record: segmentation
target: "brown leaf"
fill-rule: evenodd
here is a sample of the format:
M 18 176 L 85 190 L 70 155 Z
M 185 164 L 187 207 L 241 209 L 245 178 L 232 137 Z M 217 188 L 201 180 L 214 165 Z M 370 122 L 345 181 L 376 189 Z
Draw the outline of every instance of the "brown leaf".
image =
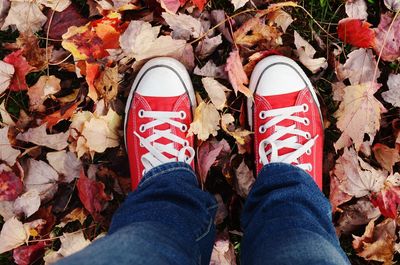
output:
M 235 169 L 236 177 L 236 184 L 237 192 L 241 197 L 246 198 L 249 193 L 255 181 L 254 175 L 252 170 L 250 170 L 243 160 L 237 169 Z
M 225 139 L 218 141 L 214 138 L 204 142 L 199 146 L 197 153 L 198 161 L 197 166 L 198 164 L 198 170 L 201 181 L 205 183 L 208 172 L 212 166 L 216 161 L 221 152 L 225 153 L 230 152 L 230 147 Z
M 60 82 L 61 80 L 52 75 L 48 76 L 45 75 L 40 77 L 36 84 L 28 89 L 28 93 L 30 104 L 30 110 L 33 111 L 37 111 L 41 112 L 45 111 L 45 107 L 43 104 L 46 99 L 48 96 L 56 93 L 61 90 Z
M 382 167 L 384 169 L 390 172 L 392 172 L 394 164 L 400 161 L 399 149 L 391 148 L 383 144 L 378 143 L 374 145 L 372 149 L 375 157 Z

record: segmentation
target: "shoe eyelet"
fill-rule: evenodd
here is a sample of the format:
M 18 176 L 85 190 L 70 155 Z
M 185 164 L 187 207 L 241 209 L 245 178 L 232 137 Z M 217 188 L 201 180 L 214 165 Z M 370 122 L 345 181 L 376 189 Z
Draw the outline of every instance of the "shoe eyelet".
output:
M 266 128 L 264 126 L 260 126 L 259 129 L 260 134 L 261 133 L 265 133 L 266 132 Z
M 307 140 L 311 139 L 311 134 L 307 132 L 306 131 L 305 137 Z
M 312 154 L 311 149 L 307 149 L 306 152 L 307 155 L 311 155 Z
M 144 110 L 142 109 L 140 110 L 139 110 L 138 114 L 139 118 L 143 118 L 144 116 Z
M 183 146 L 185 147 L 189 146 L 189 141 L 185 140 Z
M 139 131 L 143 133 L 144 131 L 145 133 L 145 127 L 146 126 L 142 125 L 139 127 Z
M 307 126 L 310 125 L 310 120 L 307 118 L 306 117 L 303 121 L 303 124 Z
M 186 118 L 186 112 L 182 111 L 179 112 L 180 116 L 180 120 L 181 118 L 182 120 Z
M 185 124 L 182 124 L 181 128 L 180 126 L 180 130 L 183 132 L 186 132 L 187 130 L 187 126 Z
M 264 111 L 261 111 L 259 114 L 259 118 L 264 119 L 266 118 L 266 115 Z
M 309 106 L 307 104 L 303 104 L 302 106 L 303 108 L 303 112 L 307 112 L 309 110 Z
M 314 169 L 313 168 L 311 164 L 310 163 L 308 169 L 310 172 Z

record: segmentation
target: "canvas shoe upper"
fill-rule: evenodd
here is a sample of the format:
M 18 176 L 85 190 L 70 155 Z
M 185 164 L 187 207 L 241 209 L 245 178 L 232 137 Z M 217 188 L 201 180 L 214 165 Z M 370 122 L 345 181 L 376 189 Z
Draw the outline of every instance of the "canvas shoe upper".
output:
M 280 162 L 292 164 L 306 170 L 313 178 L 321 190 L 322 187 L 323 129 L 322 118 L 317 97 L 310 81 L 300 67 L 292 60 L 283 56 L 274 55 L 264 59 L 257 64 L 251 76 L 250 87 L 254 94 L 254 102 L 250 98 L 248 104 L 249 122 L 255 133 L 254 139 L 257 168 L 258 173 L 264 165 L 273 162 Z
M 132 189 L 136 188 L 145 172 L 159 165 L 169 162 L 179 161 L 189 163 L 193 168 L 194 160 L 193 162 L 195 152 L 193 148 L 194 141 L 193 136 L 187 137 L 187 131 L 193 118 L 192 110 L 195 108 L 195 99 L 194 92 L 189 75 L 183 65 L 176 60 L 171 58 L 162 57 L 150 60 L 143 66 L 136 77 L 130 92 L 126 106 L 125 127 L 125 143 L 129 159 L 132 184 Z

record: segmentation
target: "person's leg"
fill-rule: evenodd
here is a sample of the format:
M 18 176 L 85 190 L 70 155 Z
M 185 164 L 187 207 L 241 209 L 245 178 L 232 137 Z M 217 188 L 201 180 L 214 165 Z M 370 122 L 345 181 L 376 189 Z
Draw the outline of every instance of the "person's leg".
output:
M 329 202 L 322 193 L 309 174 L 302 170 L 292 165 L 280 163 L 272 163 L 263 167 L 247 199 L 242 217 L 242 224 L 244 231 L 244 237 L 242 241 L 241 255 L 242 265 L 275 264 L 293 264 L 297 265 L 332 264 L 338 265 L 350 263 L 340 246 L 331 219 L 331 210 Z
M 332 222 L 330 204 L 319 189 L 322 185 L 323 127 L 321 114 L 317 97 L 310 81 L 300 67 L 291 59 L 281 56 L 270 56 L 259 62 L 254 69 L 250 83 L 250 88 L 254 94 L 254 103 L 249 100 L 250 125 L 254 128 L 255 136 L 254 140 L 257 171 L 259 175 L 247 199 L 242 217 L 242 224 L 244 231 L 241 258 L 244 265 L 273 264 L 294 264 L 298 265 L 331 264 L 350 264 L 340 247 Z
M 168 163 L 152 169 L 146 174 L 136 190 L 130 194 L 118 211 L 114 215 L 108 235 L 96 241 L 80 252 L 64 259 L 57 263 L 57 265 L 86 264 L 90 265 L 111 264 L 125 265 L 154 264 L 160 265 L 165 264 L 208 264 L 215 236 L 215 228 L 213 220 L 217 207 L 213 196 L 199 189 L 196 177 L 190 166 L 185 163 Z
M 130 167 L 133 191 L 114 216 L 109 233 L 106 237 L 95 242 L 83 251 L 64 260 L 59 264 L 119 264 L 152 264 L 156 265 L 173 264 L 196 264 L 208 265 L 215 236 L 214 218 L 217 206 L 214 197 L 200 189 L 194 171 L 194 137 L 188 135 L 188 129 L 193 119 L 193 112 L 196 102 L 189 74 L 181 63 L 171 58 L 157 58 L 151 60 L 144 65 L 136 77 L 128 98 L 124 125 L 125 141 Z

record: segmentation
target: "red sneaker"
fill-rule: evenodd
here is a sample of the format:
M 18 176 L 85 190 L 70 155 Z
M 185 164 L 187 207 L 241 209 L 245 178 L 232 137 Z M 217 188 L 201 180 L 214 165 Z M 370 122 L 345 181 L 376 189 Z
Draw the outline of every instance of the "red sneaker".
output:
M 249 113 L 253 113 L 253 117 L 249 114 L 249 122 L 255 133 L 254 143 L 256 152 L 257 172 L 259 172 L 266 163 L 280 162 L 292 164 L 307 171 L 313 178 L 321 190 L 322 188 L 323 127 L 322 118 L 318 100 L 310 81 L 301 68 L 292 60 L 286 57 L 273 55 L 264 59 L 257 64 L 251 76 L 250 87 L 254 94 L 254 103 L 250 98 L 248 103 Z
M 132 86 L 125 110 L 126 115 L 124 127 L 125 137 L 125 143 L 129 159 L 132 184 L 132 189 L 136 188 L 145 172 L 164 163 L 180 161 L 188 163 L 193 167 L 193 160 L 195 152 L 193 148 L 194 137 L 186 137 L 188 128 L 193 118 L 192 110 L 196 107 L 195 96 L 190 77 L 184 66 L 177 60 L 170 58 L 163 57 L 153 59 L 146 63 L 139 72 Z

